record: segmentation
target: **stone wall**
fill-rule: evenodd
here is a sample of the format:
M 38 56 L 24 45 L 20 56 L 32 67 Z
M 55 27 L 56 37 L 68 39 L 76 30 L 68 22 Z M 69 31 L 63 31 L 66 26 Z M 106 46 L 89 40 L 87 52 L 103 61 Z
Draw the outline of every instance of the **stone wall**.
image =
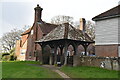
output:
M 83 56 L 79 56 L 75 55 L 73 59 L 73 66 L 92 66 L 104 68 L 111 70 L 120 70 L 120 58 L 114 57 L 115 58 L 110 57 L 112 58 L 108 57 L 95 57 Z

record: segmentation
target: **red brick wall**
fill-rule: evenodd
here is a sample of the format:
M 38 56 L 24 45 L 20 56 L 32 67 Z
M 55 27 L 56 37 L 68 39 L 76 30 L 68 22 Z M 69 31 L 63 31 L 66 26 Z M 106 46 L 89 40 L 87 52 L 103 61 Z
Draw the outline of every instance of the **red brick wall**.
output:
M 17 56 L 17 58 L 20 54 L 20 40 L 18 40 L 16 41 L 15 52 L 15 56 Z
M 23 46 L 26 41 L 28 37 L 28 34 L 24 35 L 22 35 L 21 40 L 21 48 Z
M 35 54 L 35 50 L 36 51 L 40 54 L 41 47 L 39 46 L 41 45 L 35 44 L 35 41 L 41 39 L 43 36 L 42 30 L 41 30 L 40 26 L 38 26 L 37 22 L 40 21 L 42 21 L 41 18 L 42 7 L 41 9 L 39 6 L 38 4 L 37 7 L 35 9 L 35 22 L 34 22 L 32 27 L 33 33 L 32 35 L 30 32 L 23 35 L 22 34 L 21 41 L 21 48 L 23 48 L 23 44 L 24 46 L 24 48 L 25 46 L 27 51 L 26 52 L 25 59 L 28 60 L 36 60 Z M 27 41 L 27 42 L 28 43 L 24 45 L 24 43 Z M 31 53 L 31 57 L 30 55 Z
M 36 55 L 39 56 L 40 56 L 40 52 L 41 48 L 39 44 L 35 44 L 35 41 L 40 39 L 41 37 L 42 39 L 43 34 L 40 28 L 36 22 L 33 26 L 33 34 L 31 34 L 33 35 L 29 34 L 28 41 L 27 49 L 26 60 L 36 60 L 35 52 L 37 51 L 39 54 Z M 31 53 L 31 57 L 30 55 Z M 37 37 L 37 38 L 36 39 L 36 37 Z
M 104 56 L 113 57 L 117 57 L 118 55 L 118 45 L 96 45 L 95 48 L 95 52 L 96 56 Z

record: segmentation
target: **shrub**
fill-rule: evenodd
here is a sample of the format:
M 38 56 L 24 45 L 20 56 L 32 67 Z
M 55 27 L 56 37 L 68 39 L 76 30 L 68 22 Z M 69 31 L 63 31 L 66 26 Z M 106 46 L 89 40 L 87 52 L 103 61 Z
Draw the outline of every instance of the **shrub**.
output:
M 16 58 L 18 57 L 14 56 L 14 54 L 11 54 L 10 57 L 10 61 L 12 61 L 16 60 Z
M 10 55 L 7 55 L 2 57 L 2 61 L 9 61 L 10 59 Z
M 12 61 L 16 60 L 17 57 L 13 54 L 15 54 L 15 48 L 11 49 L 9 53 L 2 53 L 2 60 L 5 61 Z
M 7 55 L 11 55 L 8 53 L 2 53 L 2 57 L 6 56 Z

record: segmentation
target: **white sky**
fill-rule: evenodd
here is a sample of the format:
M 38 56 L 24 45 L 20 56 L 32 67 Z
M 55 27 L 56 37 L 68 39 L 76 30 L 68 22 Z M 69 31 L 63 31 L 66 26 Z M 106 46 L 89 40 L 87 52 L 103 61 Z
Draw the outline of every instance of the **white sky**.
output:
M 3 34 L 3 33 L 7 32 L 15 28 L 21 29 L 22 28 L 26 25 L 28 25 L 32 26 L 32 25 L 34 21 L 34 9 L 37 5 L 38 4 L 43 8 L 42 15 L 42 20 L 48 22 L 50 22 L 51 18 L 57 15 L 63 15 L 70 16 L 74 18 L 74 21 L 79 21 L 79 18 L 86 18 L 86 20 L 90 20 L 95 16 L 106 11 L 107 10 L 112 8 L 118 5 L 118 3 L 120 0 L 0 0 L 0 38 Z

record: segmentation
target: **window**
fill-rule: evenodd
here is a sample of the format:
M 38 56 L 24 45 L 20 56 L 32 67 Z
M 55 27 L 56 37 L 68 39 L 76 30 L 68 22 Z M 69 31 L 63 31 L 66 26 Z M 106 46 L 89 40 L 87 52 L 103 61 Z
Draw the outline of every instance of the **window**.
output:
M 21 55 L 25 55 L 26 51 L 26 49 L 21 49 Z

